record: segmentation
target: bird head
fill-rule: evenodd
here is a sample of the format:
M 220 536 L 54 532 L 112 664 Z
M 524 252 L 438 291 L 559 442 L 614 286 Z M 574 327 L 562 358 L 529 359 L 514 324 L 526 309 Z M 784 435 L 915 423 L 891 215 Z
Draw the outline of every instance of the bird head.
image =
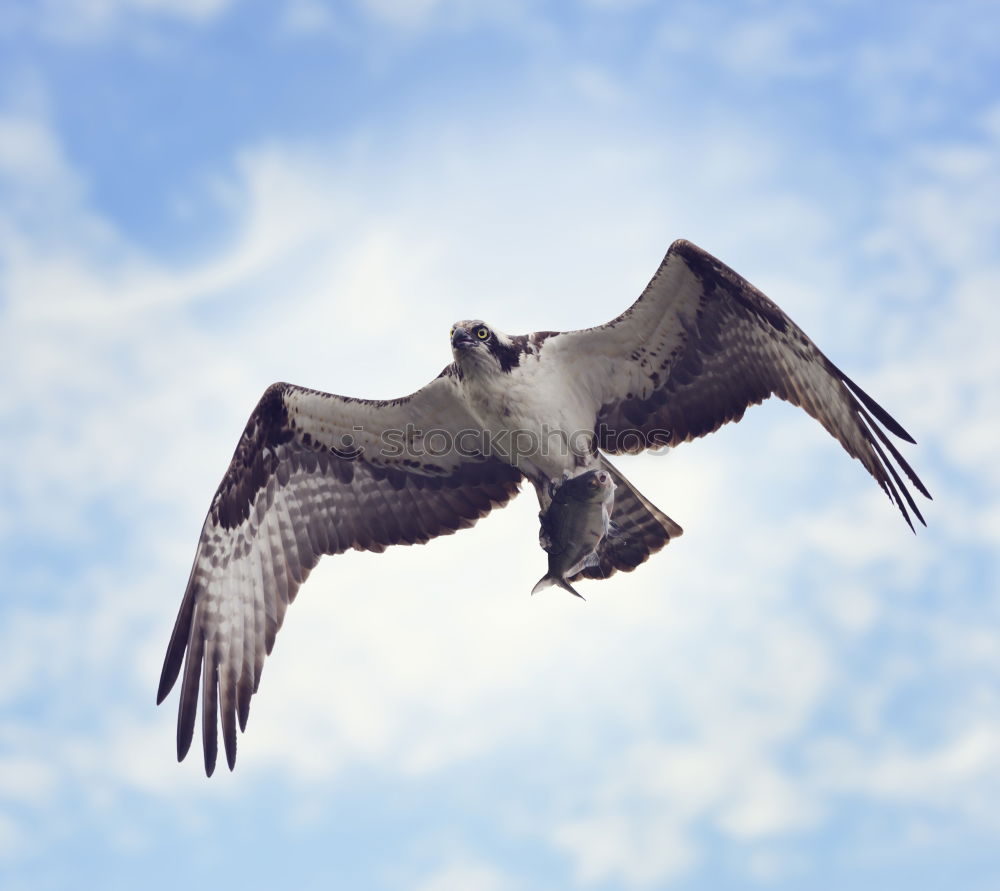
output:
M 475 371 L 484 372 L 503 371 L 508 372 L 520 363 L 521 349 L 516 339 L 512 338 L 493 328 L 481 320 L 462 320 L 452 326 L 450 337 L 453 355 L 457 364 L 465 371 Z

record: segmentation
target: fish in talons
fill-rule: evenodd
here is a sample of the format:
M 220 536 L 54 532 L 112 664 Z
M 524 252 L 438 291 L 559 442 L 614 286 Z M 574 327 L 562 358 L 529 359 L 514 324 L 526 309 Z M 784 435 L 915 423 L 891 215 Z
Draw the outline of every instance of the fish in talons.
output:
M 548 571 L 531 590 L 532 595 L 554 584 L 583 599 L 567 580 L 584 568 L 597 562 L 597 548 L 610 530 L 614 501 L 615 484 L 610 473 L 602 469 L 595 469 L 564 480 L 555 489 L 550 506 L 540 514 L 540 544 L 548 554 Z

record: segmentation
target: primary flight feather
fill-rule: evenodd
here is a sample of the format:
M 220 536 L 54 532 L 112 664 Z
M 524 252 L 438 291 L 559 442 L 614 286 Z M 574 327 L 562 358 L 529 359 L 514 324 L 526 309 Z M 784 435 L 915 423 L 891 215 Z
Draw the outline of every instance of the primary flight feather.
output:
M 351 549 L 381 551 L 390 545 L 421 543 L 468 526 L 514 497 L 525 477 L 533 484 L 544 512 L 556 482 L 597 468 L 609 473 L 614 484 L 613 529 L 572 581 L 632 570 L 683 530 L 639 493 L 605 457 L 683 443 L 741 418 L 746 408 L 774 394 L 808 411 L 866 468 L 912 526 L 911 515 L 924 522 L 906 481 L 928 498 L 929 493 L 885 432 L 915 442 L 899 423 L 838 369 L 782 310 L 734 271 L 690 242 L 676 240 L 638 301 L 607 325 L 577 331 L 508 336 L 480 321 L 458 322 L 451 331 L 453 362 L 435 379 L 412 395 L 389 401 L 354 399 L 281 383 L 269 386 L 251 415 L 208 512 L 164 662 L 156 701 L 160 704 L 181 676 L 177 740 L 178 759 L 184 759 L 192 743 L 200 695 L 205 769 L 210 776 L 216 764 L 220 719 L 228 767 L 235 766 L 237 724 L 245 730 L 251 699 L 287 607 L 321 556 Z

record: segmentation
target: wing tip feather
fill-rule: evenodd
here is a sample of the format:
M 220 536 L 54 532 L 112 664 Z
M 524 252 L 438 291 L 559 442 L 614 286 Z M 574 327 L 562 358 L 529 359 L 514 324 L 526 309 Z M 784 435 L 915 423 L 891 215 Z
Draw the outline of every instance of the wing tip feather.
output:
M 214 645 L 210 645 L 210 651 L 203 660 L 202 689 L 202 735 L 206 776 L 211 777 L 216 767 L 218 748 L 218 653 Z

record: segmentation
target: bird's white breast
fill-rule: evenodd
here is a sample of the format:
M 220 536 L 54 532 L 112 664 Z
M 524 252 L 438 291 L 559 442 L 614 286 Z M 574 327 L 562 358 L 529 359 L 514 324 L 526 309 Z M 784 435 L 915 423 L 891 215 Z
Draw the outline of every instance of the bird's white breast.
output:
M 593 431 L 594 418 L 593 409 L 565 376 L 533 355 L 529 355 L 507 374 L 502 372 L 466 375 L 462 384 L 468 406 L 486 431 L 497 456 L 510 461 L 531 479 L 558 479 L 566 472 L 574 472 L 590 464 L 589 439 Z

